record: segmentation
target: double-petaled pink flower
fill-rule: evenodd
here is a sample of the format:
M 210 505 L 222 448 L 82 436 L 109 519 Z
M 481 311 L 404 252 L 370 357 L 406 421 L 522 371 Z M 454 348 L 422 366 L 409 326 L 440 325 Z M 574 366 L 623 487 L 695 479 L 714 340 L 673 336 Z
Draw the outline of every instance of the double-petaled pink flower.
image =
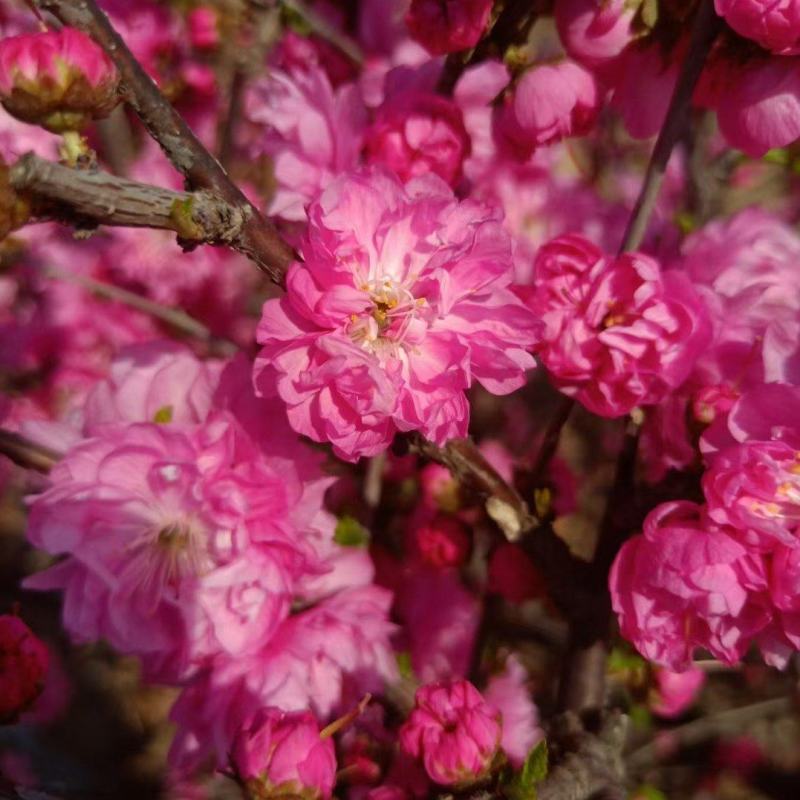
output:
M 412 0 L 405 18 L 410 34 L 433 55 L 441 55 L 474 47 L 482 36 L 487 26 L 492 8 L 492 0 Z
M 256 337 L 263 346 L 255 367 L 256 388 L 277 373 L 278 392 L 287 405 L 289 420 L 295 430 L 319 442 L 331 441 L 338 456 L 351 460 L 385 451 L 398 431 L 418 430 L 437 444 L 466 433 L 469 413 L 464 392 L 476 379 L 493 394 L 506 394 L 520 387 L 534 362 L 528 350 L 534 341 L 538 321 L 512 290 L 513 265 L 509 240 L 495 211 L 471 201 L 458 202 L 442 180 L 431 174 L 403 185 L 395 176 L 378 170 L 338 178 L 309 210 L 310 230 L 301 250 L 305 263 L 295 263 L 288 273 L 286 297 L 266 302 Z
M 546 326 L 537 351 L 558 387 L 597 414 L 609 417 L 621 416 L 638 406 L 657 403 L 685 379 L 711 333 L 707 314 L 684 275 L 677 271 L 662 271 L 656 260 L 641 253 L 627 253 L 615 258 L 605 256 L 597 247 L 579 235 L 566 235 L 553 240 L 541 248 L 536 259 L 530 305 Z
M 800 51 L 800 7 L 795 0 L 715 0 L 715 7 L 718 14 L 724 17 L 730 26 L 739 34 L 757 42 L 763 47 L 777 54 L 794 54 Z

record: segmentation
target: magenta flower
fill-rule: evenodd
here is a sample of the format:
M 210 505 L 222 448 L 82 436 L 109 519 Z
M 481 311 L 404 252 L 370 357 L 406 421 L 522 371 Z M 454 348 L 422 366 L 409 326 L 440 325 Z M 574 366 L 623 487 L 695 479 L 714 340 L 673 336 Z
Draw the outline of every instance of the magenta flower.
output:
M 773 546 L 778 542 L 791 546 L 800 545 L 800 455 L 796 449 L 783 441 L 749 441 L 724 450 L 714 457 L 710 468 L 703 477 L 703 488 L 707 503 L 709 516 L 717 523 L 733 527 L 766 546 Z
M 464 524 L 456 517 L 440 513 L 433 516 L 424 512 L 412 521 L 412 537 L 420 558 L 427 565 L 441 569 L 460 565 L 468 556 L 470 548 L 470 537 Z
M 617 57 L 634 37 L 632 26 L 636 11 L 635 7 L 625 0 L 557 0 L 555 7 L 555 19 L 561 41 L 571 57 L 591 67 L 598 67 L 606 64 Z
M 656 715 L 662 718 L 671 719 L 681 715 L 696 702 L 699 694 L 706 682 L 707 676 L 703 670 L 696 667 L 690 667 L 684 671 L 677 672 L 657 667 L 654 672 L 655 684 L 651 691 L 648 704 L 651 711 Z
M 332 738 L 321 738 L 318 722 L 310 712 L 288 713 L 275 708 L 260 708 L 249 723 L 242 728 L 235 738 L 231 754 L 231 762 L 237 776 L 243 783 L 247 797 L 253 800 L 264 800 L 289 796 L 310 800 L 326 800 L 331 796 L 336 777 L 336 758 Z
M 535 66 L 524 73 L 511 94 L 506 96 L 504 106 L 498 118 L 497 131 L 501 139 L 520 160 L 527 160 L 537 147 L 554 143 L 571 136 L 584 135 L 593 127 L 600 107 L 601 93 L 591 72 L 573 61 L 566 60 L 557 64 Z
M 43 688 L 49 665 L 49 650 L 32 632 L 22 620 L 13 615 L 0 615 L 0 724 L 13 723 L 39 696 Z
M 118 75 L 113 64 L 100 47 L 85 34 L 72 28 L 64 28 L 60 30 L 19 35 L 0 40 L 0 99 L 8 112 L 24 121 L 39 124 L 55 132 L 81 129 L 92 119 L 106 116 L 118 103 L 117 93 Z
M 64 589 L 64 624 L 79 642 L 104 638 L 123 653 L 139 655 L 153 680 L 170 681 L 194 671 L 206 658 L 221 652 L 234 657 L 254 652 L 267 641 L 290 611 L 292 581 L 306 570 L 316 570 L 314 549 L 297 536 L 289 518 L 292 489 L 285 472 L 272 471 L 232 419 L 220 414 L 197 428 L 155 424 L 120 425 L 73 447 L 51 472 L 52 487 L 32 501 L 28 537 L 33 544 L 54 554 L 70 553 L 70 558 L 27 580 L 34 589 Z
M 559 388 L 601 416 L 618 417 L 641 405 L 658 403 L 686 378 L 710 335 L 708 315 L 683 274 L 675 270 L 662 272 L 656 260 L 640 253 L 627 253 L 617 258 L 605 257 L 598 248 L 579 235 L 565 235 L 541 247 L 534 265 L 534 286 L 530 301 L 531 308 L 543 319 L 546 328 L 537 352 Z
M 289 269 L 286 297 L 266 302 L 256 337 L 263 346 L 255 367 L 256 388 L 276 373 L 279 394 L 288 406 L 289 421 L 295 430 L 319 442 L 331 441 L 338 456 L 350 460 L 386 450 L 398 431 L 418 430 L 437 444 L 466 433 L 469 413 L 464 391 L 477 379 L 493 394 L 506 394 L 520 387 L 535 360 L 526 350 L 533 344 L 537 321 L 511 289 L 513 267 L 508 239 L 495 212 L 474 202 L 457 203 L 450 189 L 432 174 L 403 186 L 396 177 L 380 170 L 338 178 L 309 210 L 310 232 L 302 248 L 304 261 Z
M 794 0 L 741 0 L 714 0 L 717 13 L 725 18 L 729 25 L 740 35 L 758 42 L 762 47 L 779 54 L 794 54 L 800 51 L 800 7 Z
M 433 55 L 441 55 L 474 47 L 482 37 L 488 23 L 492 7 L 492 0 L 411 0 L 411 4 L 405 19 L 411 36 L 420 43 Z
M 616 559 L 609 577 L 613 607 L 618 617 L 622 634 L 645 658 L 674 671 L 689 669 L 695 648 L 703 647 L 728 664 L 738 663 L 755 637 L 770 623 L 771 615 L 766 597 L 767 583 L 766 566 L 761 556 L 702 516 L 702 508 L 688 502 L 661 504 L 645 518 L 644 533 L 626 542 Z
M 489 705 L 470 682 L 462 680 L 429 684 L 417 690 L 414 708 L 399 733 L 401 747 L 407 754 L 422 760 L 429 777 L 436 783 L 443 785 L 462 785 L 472 783 L 488 772 L 499 749 L 502 732 L 499 713 Z
M 470 155 L 471 145 L 459 107 L 451 100 L 434 94 L 419 92 L 409 92 L 390 97 L 377 112 L 374 122 L 366 133 L 365 154 L 368 164 L 383 164 L 393 170 L 403 182 L 432 172 L 453 186 L 461 179 L 463 161 Z

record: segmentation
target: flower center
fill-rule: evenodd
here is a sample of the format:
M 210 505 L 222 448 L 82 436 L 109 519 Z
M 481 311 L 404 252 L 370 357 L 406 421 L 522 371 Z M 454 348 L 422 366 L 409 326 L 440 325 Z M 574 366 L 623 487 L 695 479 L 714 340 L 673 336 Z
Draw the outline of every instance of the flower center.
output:
M 424 299 L 415 299 L 412 293 L 404 286 L 396 283 L 391 278 L 376 278 L 363 283 L 359 288 L 368 294 L 371 302 L 371 308 L 360 314 L 352 314 L 346 328 L 352 339 L 366 349 L 375 350 L 393 350 L 404 342 L 407 336 L 412 322 L 417 315 L 419 308 L 425 303 Z

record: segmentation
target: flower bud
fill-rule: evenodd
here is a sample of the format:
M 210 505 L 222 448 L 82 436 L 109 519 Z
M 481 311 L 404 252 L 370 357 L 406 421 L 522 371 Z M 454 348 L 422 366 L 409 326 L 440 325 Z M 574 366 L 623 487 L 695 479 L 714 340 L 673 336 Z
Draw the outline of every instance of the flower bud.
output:
M 107 116 L 118 103 L 117 88 L 119 79 L 115 66 L 101 49 L 86 35 L 75 29 L 65 28 L 61 30 L 10 37 L 0 41 L 0 99 L 8 112 L 22 121 L 40 125 L 56 133 L 83 129 L 90 120 Z
M 294 796 L 306 800 L 324 800 L 331 797 L 336 775 L 336 761 L 333 739 L 321 738 L 318 723 L 310 712 L 284 712 L 273 707 L 258 710 L 249 725 L 240 730 L 234 741 L 231 755 L 233 767 L 244 786 L 248 799 L 253 800 Z
M 499 713 L 488 704 L 474 686 L 466 680 L 428 684 L 418 689 L 415 698 L 415 706 L 399 733 L 401 747 L 407 754 L 422 760 L 429 777 L 440 785 L 468 785 L 488 774 L 499 749 L 502 732 Z
M 492 7 L 492 0 L 412 0 L 406 19 L 406 23 L 413 38 L 421 44 L 433 55 L 441 55 L 468 49 L 474 47 L 481 38 L 487 26 Z
M 19 618 L 13 615 L 1 615 L 0 620 L 0 722 L 6 723 L 16 721 L 20 713 L 26 710 L 41 693 L 49 662 L 49 653 L 46 647 Z
M 421 558 L 425 563 L 437 568 L 444 568 L 457 566 L 464 562 L 469 552 L 470 540 L 464 524 L 454 517 L 442 514 L 438 514 L 416 528 L 414 538 Z
M 696 667 L 691 667 L 685 671 L 677 672 L 661 668 L 656 668 L 654 673 L 655 683 L 649 699 L 650 710 L 659 717 L 670 719 L 680 716 L 695 702 L 706 681 L 706 672 Z
M 627 0 L 557 0 L 555 8 L 555 20 L 561 40 L 570 56 L 590 67 L 599 67 L 616 58 L 634 37 L 632 25 L 637 10 L 635 5 Z

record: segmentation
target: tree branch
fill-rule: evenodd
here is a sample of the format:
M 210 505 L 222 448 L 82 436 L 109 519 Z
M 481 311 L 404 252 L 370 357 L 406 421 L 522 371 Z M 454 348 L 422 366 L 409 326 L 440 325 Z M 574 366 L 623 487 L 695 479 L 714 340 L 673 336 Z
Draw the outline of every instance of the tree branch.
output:
M 7 457 L 14 463 L 24 468 L 46 473 L 55 465 L 60 458 L 60 454 L 36 443 L 14 432 L 4 429 L 0 429 L 0 454 Z
M 174 231 L 186 243 L 235 244 L 242 235 L 247 218 L 247 210 L 229 204 L 209 191 L 177 192 L 117 177 L 108 173 L 73 169 L 41 158 L 31 153 L 23 157 L 9 169 L 9 179 L 14 191 L 32 200 L 34 215 L 80 225 L 88 223 L 116 226 L 157 228 Z
M 640 247 L 645 235 L 650 218 L 653 212 L 673 149 L 688 123 L 691 99 L 700 77 L 708 54 L 722 25 L 722 21 L 716 14 L 713 0 L 702 0 L 696 14 L 688 51 L 672 96 L 665 121 L 660 132 L 653 151 L 642 188 L 624 237 L 620 252 L 635 250 Z
M 138 62 L 94 0 L 33 0 L 38 8 L 51 13 L 63 23 L 81 30 L 93 38 L 113 60 L 121 76 L 123 96 L 136 112 L 152 137 L 157 141 L 173 164 L 186 178 L 191 188 L 212 190 L 230 205 L 240 208 L 245 218 L 240 235 L 231 244 L 257 264 L 276 283 L 282 286 L 285 273 L 294 258 L 293 250 L 278 234 L 273 224 L 263 216 L 232 181 L 219 163 L 202 144 Z

